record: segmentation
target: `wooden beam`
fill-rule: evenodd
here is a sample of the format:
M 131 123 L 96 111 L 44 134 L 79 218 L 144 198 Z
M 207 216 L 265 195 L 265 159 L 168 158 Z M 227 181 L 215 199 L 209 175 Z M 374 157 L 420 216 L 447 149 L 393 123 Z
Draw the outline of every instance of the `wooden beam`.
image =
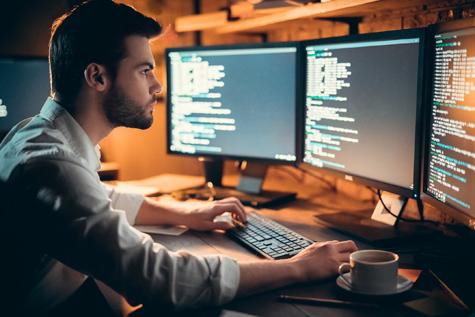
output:
M 230 16 L 233 18 L 243 18 L 252 16 L 254 11 L 254 5 L 246 1 L 240 1 L 230 7 Z
M 183 32 L 198 31 L 216 28 L 223 26 L 229 23 L 228 18 L 228 13 L 225 11 L 218 11 L 216 12 L 199 14 L 197 15 L 191 15 L 179 17 L 175 19 L 175 32 Z M 288 10 L 288 8 L 270 8 L 268 9 L 260 9 L 252 11 L 252 17 L 260 17 L 272 14 L 280 13 Z
M 207 13 L 196 15 L 191 15 L 175 18 L 175 32 L 183 32 L 198 31 L 203 30 L 210 29 L 222 26 L 228 23 L 228 16 L 227 12 L 223 11 L 219 11 L 217 12 Z
M 285 22 L 305 18 L 309 18 L 323 16 L 327 13 L 335 12 L 339 10 L 353 9 L 356 7 L 383 1 L 381 0 L 354 0 L 350 1 L 346 0 L 333 0 L 333 1 L 322 3 L 309 4 L 301 7 L 287 9 L 284 11 L 273 14 L 228 23 L 214 28 L 214 31 L 219 34 L 223 34 L 250 30 L 261 27 L 277 23 Z

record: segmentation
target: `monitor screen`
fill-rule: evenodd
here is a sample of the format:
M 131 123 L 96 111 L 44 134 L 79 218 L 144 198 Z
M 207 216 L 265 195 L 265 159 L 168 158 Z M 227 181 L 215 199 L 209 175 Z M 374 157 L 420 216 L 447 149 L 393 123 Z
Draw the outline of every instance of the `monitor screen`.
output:
M 429 115 L 428 131 L 426 135 L 426 153 L 424 193 L 441 203 L 475 220 L 475 58 L 475 27 L 471 28 L 434 34 L 434 51 L 431 107 Z
M 46 99 L 50 94 L 49 71 L 48 60 L 45 58 L 0 58 L 0 136 L 5 134 L 17 123 L 24 119 L 38 114 Z
M 167 107 L 168 139 L 168 151 L 172 153 L 206 156 L 216 156 L 228 158 L 257 159 L 279 162 L 293 162 L 297 160 L 296 138 L 297 102 L 297 46 L 291 43 L 268 45 L 184 48 L 168 49 L 166 55 L 167 59 L 168 93 Z
M 306 88 L 303 162 L 312 166 L 343 173 L 347 179 L 362 182 L 409 197 L 417 196 L 419 188 L 419 125 L 421 105 L 421 98 L 423 30 L 409 30 L 306 42 L 303 49 L 306 56 L 305 84 Z

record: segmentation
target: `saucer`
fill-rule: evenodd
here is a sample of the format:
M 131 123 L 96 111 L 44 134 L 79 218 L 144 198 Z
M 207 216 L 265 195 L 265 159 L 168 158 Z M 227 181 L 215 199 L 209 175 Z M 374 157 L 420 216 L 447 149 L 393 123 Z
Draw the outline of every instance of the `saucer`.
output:
M 398 277 L 398 282 L 397 289 L 393 292 L 376 292 L 378 293 L 362 291 L 353 289 L 350 283 L 347 283 L 340 275 L 337 279 L 336 282 L 339 287 L 345 290 L 356 294 L 367 295 L 394 295 L 402 293 L 410 289 L 414 285 L 411 281 L 400 275 Z M 345 278 L 351 281 L 350 273 L 345 273 Z

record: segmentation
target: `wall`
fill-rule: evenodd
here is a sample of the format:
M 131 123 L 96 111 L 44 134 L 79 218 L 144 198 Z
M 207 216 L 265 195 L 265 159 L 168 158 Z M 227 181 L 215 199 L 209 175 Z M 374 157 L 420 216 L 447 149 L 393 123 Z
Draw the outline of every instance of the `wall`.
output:
M 48 45 L 50 33 L 50 27 L 54 19 L 58 17 L 66 11 L 69 6 L 68 2 L 64 0 L 51 1 L 47 0 L 18 0 L 16 1 L 2 1 L 0 4 L 0 55 L 47 56 L 48 52 Z

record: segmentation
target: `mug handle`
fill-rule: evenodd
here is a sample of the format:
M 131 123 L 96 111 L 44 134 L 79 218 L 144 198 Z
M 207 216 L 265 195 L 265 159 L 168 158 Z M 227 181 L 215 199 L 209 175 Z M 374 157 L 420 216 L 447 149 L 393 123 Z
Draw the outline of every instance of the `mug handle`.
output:
M 343 263 L 339 266 L 338 271 L 338 272 L 341 278 L 350 286 L 351 286 L 351 281 L 347 279 L 347 277 L 343 274 L 350 272 L 351 267 L 349 263 Z

